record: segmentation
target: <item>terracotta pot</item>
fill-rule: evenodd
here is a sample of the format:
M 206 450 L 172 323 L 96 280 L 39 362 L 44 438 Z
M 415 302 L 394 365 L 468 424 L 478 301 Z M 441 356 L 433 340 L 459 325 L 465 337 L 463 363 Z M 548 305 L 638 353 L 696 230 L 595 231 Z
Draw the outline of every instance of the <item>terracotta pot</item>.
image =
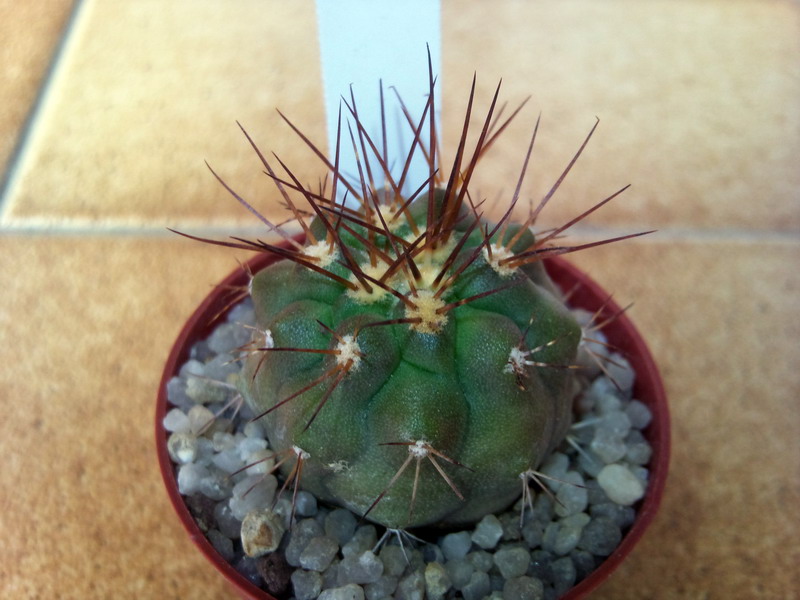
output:
M 654 418 L 644 433 L 652 447 L 649 483 L 645 497 L 638 503 L 636 520 L 625 534 L 619 546 L 595 571 L 565 594 L 562 599 L 576 600 L 585 597 L 607 579 L 632 550 L 652 521 L 659 507 L 667 475 L 670 450 L 670 429 L 667 402 L 660 374 L 644 341 L 627 316 L 623 315 L 602 329 L 610 343 L 622 350 L 636 372 L 634 396 L 649 407 Z M 170 500 L 189 535 L 201 551 L 245 599 L 275 600 L 272 596 L 254 585 L 218 554 L 199 528 L 178 490 L 175 470 L 167 450 L 167 433 L 162 426 L 163 419 L 170 408 L 167 401 L 166 385 L 188 359 L 192 345 L 208 336 L 217 324 L 211 320 L 226 308 L 232 286 L 247 285 L 248 277 L 244 269 L 237 269 L 218 285 L 200 305 L 184 326 L 173 347 L 166 363 L 158 392 L 155 420 L 156 446 L 161 471 Z M 605 303 L 606 314 L 614 314 L 620 309 L 597 284 L 563 259 L 551 258 L 546 263 L 548 272 L 562 290 L 575 290 L 570 299 L 571 306 L 594 311 Z M 251 272 L 256 272 L 277 260 L 274 256 L 264 254 L 255 256 L 247 265 Z

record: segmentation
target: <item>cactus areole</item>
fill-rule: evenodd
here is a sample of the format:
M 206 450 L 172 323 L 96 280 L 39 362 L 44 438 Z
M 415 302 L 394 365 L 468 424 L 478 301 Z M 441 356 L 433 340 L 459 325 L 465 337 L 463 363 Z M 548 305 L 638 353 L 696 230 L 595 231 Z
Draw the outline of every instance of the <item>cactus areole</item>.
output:
M 431 170 L 426 182 L 406 182 L 406 169 L 394 174 L 384 140 L 372 138 L 360 122 L 354 100 L 344 102 L 351 116 L 349 140 L 362 158 L 357 181 L 348 180 L 338 167 L 339 146 L 331 160 L 300 134 L 332 173 L 328 183 L 316 189 L 304 187 L 282 162 L 285 175 L 278 175 L 246 133 L 292 215 L 305 232 L 305 241 L 286 248 L 259 241 L 203 241 L 281 255 L 283 259 L 253 276 L 249 287 L 260 328 L 240 381 L 241 392 L 263 426 L 288 483 L 390 528 L 468 523 L 509 506 L 521 493 L 521 474 L 536 468 L 563 439 L 570 424 L 576 374 L 573 367 L 582 332 L 547 275 L 541 259 L 616 240 L 573 246 L 551 244 L 564 230 L 618 194 L 613 194 L 564 226 L 535 237 L 531 230 L 539 213 L 577 159 L 594 129 L 546 196 L 520 223 L 511 220 L 538 128 L 538 120 L 508 209 L 496 223 L 483 219 L 482 204 L 468 186 L 479 160 L 511 120 L 499 121 L 496 92 L 470 155 L 466 148 L 475 82 L 470 95 L 462 136 L 447 176 L 438 167 L 433 87 L 433 76 L 426 111 L 418 121 L 407 118 L 414 139 L 405 164 L 415 152 L 423 152 Z M 272 230 L 291 240 L 283 229 L 260 217 Z M 254 208 L 216 177 L 250 211 Z

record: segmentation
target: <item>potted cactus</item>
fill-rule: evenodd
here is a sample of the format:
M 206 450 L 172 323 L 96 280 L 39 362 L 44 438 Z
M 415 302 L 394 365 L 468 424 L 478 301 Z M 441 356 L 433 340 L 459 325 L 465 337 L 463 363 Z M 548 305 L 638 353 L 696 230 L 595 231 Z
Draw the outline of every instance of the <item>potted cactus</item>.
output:
M 630 357 L 642 385 L 658 399 L 649 409 L 664 418 L 663 394 L 655 372 L 642 372 L 649 356 L 634 329 L 634 341 L 597 341 L 586 334 L 591 325 L 566 304 L 593 295 L 594 322 L 618 319 L 610 327 L 631 326 L 607 298 L 599 300 L 595 285 L 554 257 L 641 234 L 574 246 L 556 244 L 564 231 L 618 195 L 618 191 L 564 225 L 535 236 L 531 228 L 594 132 L 594 128 L 548 194 L 521 222 L 511 222 L 539 126 L 537 122 L 507 209 L 496 223 L 483 217 L 483 205 L 470 191 L 469 183 L 481 158 L 514 117 L 498 122 L 495 95 L 470 154 L 467 150 L 468 123 L 473 106 L 474 81 L 462 136 L 448 173 L 438 168 L 432 77 L 427 109 L 419 120 L 408 119 L 414 140 L 399 172 L 393 172 L 382 140 L 373 139 L 361 124 L 354 100 L 344 103 L 352 118 L 348 141 L 363 158 L 355 182 L 340 173 L 338 143 L 333 158 L 326 158 L 304 135 L 300 135 L 331 170 L 331 182 L 317 190 L 304 186 L 282 162 L 282 176 L 245 133 L 302 232 L 298 237 L 260 217 L 284 241 L 279 244 L 239 239 L 201 241 L 256 251 L 263 256 L 237 276 L 253 307 L 252 339 L 237 348 L 242 370 L 230 381 L 269 446 L 240 469 L 229 469 L 231 478 L 261 463 L 289 503 L 289 511 L 276 509 L 277 491 L 270 506 L 261 507 L 242 519 L 242 548 L 251 557 L 285 549 L 284 532 L 298 522 L 298 494 L 310 494 L 321 504 L 348 509 L 362 522 L 392 532 L 457 531 L 519 503 L 521 529 L 527 506 L 534 511 L 529 485 L 585 489 L 585 482 L 555 475 L 549 460 L 564 441 L 574 421 L 575 404 L 590 384 L 586 371 L 612 371 L 626 349 L 645 353 Z M 667 425 L 657 424 L 658 479 L 649 482 L 650 511 L 657 502 L 666 468 Z M 428 179 L 411 184 L 406 178 L 412 155 L 422 152 L 429 163 Z M 625 474 L 629 507 L 646 495 L 643 483 Z M 174 467 L 166 463 L 166 432 L 158 430 L 166 482 L 174 486 Z M 201 312 L 205 317 L 217 311 L 226 302 L 218 296 Z M 163 389 L 180 367 L 178 356 L 165 373 Z M 214 173 L 239 202 L 255 213 L 252 206 Z M 604 348 L 615 344 L 625 349 L 612 357 Z M 640 535 L 650 516 L 636 520 Z M 185 361 L 187 338 L 177 344 Z M 259 593 L 242 583 L 239 588 L 252 596 Z M 531 575 L 517 572 L 515 582 Z

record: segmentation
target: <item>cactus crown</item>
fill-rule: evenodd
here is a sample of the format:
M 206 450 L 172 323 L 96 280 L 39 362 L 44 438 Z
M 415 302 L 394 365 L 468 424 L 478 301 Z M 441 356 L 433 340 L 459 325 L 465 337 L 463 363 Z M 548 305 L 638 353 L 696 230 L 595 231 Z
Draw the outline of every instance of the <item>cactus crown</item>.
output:
M 572 369 L 581 333 L 542 266 L 542 259 L 630 237 L 626 236 L 577 246 L 553 245 L 567 229 L 622 192 L 625 187 L 562 226 L 535 237 L 530 229 L 585 147 L 597 123 L 550 190 L 522 223 L 511 223 L 538 130 L 537 120 L 509 206 L 497 223 L 487 222 L 469 186 L 479 162 L 523 106 L 501 122 L 496 90 L 471 153 L 466 148 L 475 91 L 473 78 L 460 141 L 448 175 L 437 168 L 438 156 L 433 73 L 429 72 L 430 93 L 422 117 L 415 121 L 401 103 L 414 138 L 399 175 L 393 175 L 384 137 L 374 140 L 360 121 L 354 96 L 342 102 L 352 118 L 348 137 L 360 160 L 357 181 L 348 180 L 340 170 L 341 117 L 333 160 L 328 158 L 281 113 L 284 120 L 328 167 L 332 179 L 315 190 L 302 184 L 287 166 L 276 158 L 285 174 L 280 176 L 242 128 L 305 237 L 303 244 L 259 214 L 261 221 L 287 241 L 279 246 L 259 240 L 201 241 L 273 254 L 285 259 L 255 275 L 249 287 L 267 343 L 251 353 L 242 382 L 244 396 L 266 428 L 272 449 L 286 454 L 283 473 L 319 496 L 393 528 L 471 521 L 507 505 L 519 494 L 519 476 L 536 467 L 563 437 L 570 422 L 574 377 Z M 407 173 L 414 154 L 423 153 L 429 167 L 427 180 L 410 184 Z M 211 170 L 215 177 L 248 210 L 259 213 Z

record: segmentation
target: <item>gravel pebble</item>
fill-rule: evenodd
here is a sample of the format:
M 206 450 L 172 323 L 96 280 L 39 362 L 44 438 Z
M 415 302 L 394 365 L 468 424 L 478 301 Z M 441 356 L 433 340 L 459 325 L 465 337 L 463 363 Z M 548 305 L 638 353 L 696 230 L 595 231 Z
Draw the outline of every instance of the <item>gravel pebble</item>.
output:
M 339 547 L 336 541 L 326 536 L 319 536 L 311 538 L 305 547 L 299 557 L 299 561 L 300 565 L 303 569 L 321 572 L 328 568 L 339 550 Z
M 385 574 L 393 576 L 401 576 L 405 570 L 407 564 L 407 560 L 403 550 L 399 545 L 386 545 L 381 550 L 379 555 L 384 565 L 384 570 Z
M 503 533 L 503 528 L 499 519 L 495 515 L 491 514 L 485 516 L 480 520 L 471 536 L 471 541 L 484 549 L 493 549 L 502 537 Z
M 544 533 L 544 526 L 542 521 L 530 519 L 524 523 L 522 530 L 522 536 L 529 548 L 533 549 L 540 545 L 542 541 Z
M 262 583 L 262 579 L 257 566 L 257 559 L 250 558 L 245 555 L 241 555 L 237 561 L 233 565 L 236 570 L 247 580 L 255 585 L 260 586 Z
M 364 587 L 365 595 L 368 600 L 383 600 L 391 596 L 395 591 L 399 581 L 399 577 L 384 574 L 377 582 L 365 585 Z
M 582 549 L 586 550 L 597 556 L 608 556 L 618 545 L 622 537 L 620 528 L 610 519 L 603 517 L 598 517 L 590 522 L 583 530 L 578 546 Z
M 180 493 L 185 496 L 191 496 L 199 491 L 201 482 L 209 476 L 209 470 L 205 465 L 194 463 L 188 463 L 181 466 L 178 471 L 177 482 Z
M 224 500 L 217 503 L 214 509 L 214 517 L 220 532 L 230 539 L 238 539 L 240 535 L 241 521 L 234 516 L 227 501 Z
M 427 563 L 437 562 L 442 563 L 447 562 L 441 547 L 433 543 L 427 543 L 422 548 L 422 554 L 424 562 Z
M 179 464 L 187 464 L 195 461 L 198 453 L 198 442 L 196 436 L 188 432 L 175 432 L 168 437 L 167 448 L 170 456 L 173 461 Z
M 368 550 L 359 555 L 352 554 L 342 559 L 338 568 L 338 581 L 340 585 L 352 583 L 359 584 L 373 583 L 379 580 L 384 570 L 384 566 L 380 559 L 371 551 Z
M 506 581 L 503 590 L 503 596 L 504 600 L 542 600 L 544 596 L 544 586 L 540 580 L 529 576 L 520 576 Z
M 590 521 L 590 517 L 585 513 L 578 513 L 559 521 L 558 528 L 553 544 L 553 550 L 555 554 L 563 556 L 567 554 L 575 548 L 579 541 L 584 527 Z
M 446 570 L 443 565 L 437 562 L 431 562 L 425 568 L 424 577 L 425 581 L 426 597 L 429 600 L 437 600 L 443 597 L 446 592 L 451 588 L 451 580 Z
M 415 571 L 402 578 L 399 582 L 395 595 L 396 600 L 423 600 L 425 592 L 425 582 L 424 575 L 419 571 Z
M 473 565 L 469 561 L 464 558 L 461 559 L 451 560 L 446 563 L 445 567 L 451 580 L 452 585 L 456 590 L 460 590 L 469 583 L 471 577 L 475 569 Z
M 285 531 L 283 520 L 270 509 L 263 509 L 249 512 L 242 521 L 241 534 L 242 544 L 245 552 L 248 556 L 257 557 L 276 550 Z
M 591 553 L 584 550 L 575 550 L 570 555 L 571 558 L 576 569 L 576 580 L 580 581 L 593 571 L 596 565 L 595 558 Z
M 551 567 L 554 579 L 553 583 L 556 593 L 560 595 L 564 593 L 574 585 L 576 580 L 576 568 L 570 557 L 563 557 L 553 561 Z
M 232 494 L 229 504 L 233 515 L 238 519 L 243 520 L 246 514 L 263 507 L 268 507 L 272 505 L 278 483 L 276 478 L 272 475 L 253 475 L 241 480 L 233 487 Z
M 211 529 L 205 534 L 217 552 L 226 560 L 230 562 L 235 556 L 232 540 L 216 529 Z
M 317 512 L 318 508 L 317 500 L 313 495 L 303 490 L 299 490 L 296 496 L 296 515 L 301 518 L 314 516 Z
M 283 596 L 288 590 L 291 583 L 291 577 L 293 570 L 286 561 L 283 555 L 279 552 L 273 552 L 255 560 L 256 567 L 264 586 L 269 593 L 276 597 Z
M 311 539 L 324 535 L 323 527 L 315 520 L 310 519 L 304 519 L 295 524 L 290 533 L 289 541 L 284 553 L 288 563 L 295 567 L 300 567 L 300 557 Z
M 554 559 L 553 553 L 540 549 L 531 551 L 531 562 L 526 574 L 536 578 L 545 583 L 550 583 L 553 579 L 551 565 Z
M 291 574 L 291 579 L 294 595 L 297 600 L 313 600 L 318 597 L 322 589 L 322 578 L 319 572 L 312 571 L 296 570 Z
M 186 387 L 185 380 L 180 377 L 176 376 L 171 378 L 167 385 L 167 397 L 170 404 L 183 410 L 188 410 L 193 404 L 193 402 L 186 393 Z
M 630 505 L 642 498 L 645 491 L 644 485 L 641 480 L 634 475 L 628 468 L 620 464 L 612 464 L 606 466 L 598 475 L 597 480 L 600 486 L 609 498 L 615 503 L 626 506 Z
M 180 408 L 174 408 L 166 414 L 163 420 L 164 429 L 169 432 L 184 433 L 191 433 L 191 424 L 187 415 Z
M 636 511 L 630 506 L 622 506 L 612 502 L 608 502 L 591 506 L 590 512 L 592 517 L 606 517 L 610 519 L 621 528 L 627 527 L 632 524 L 635 517 Z
M 352 554 L 361 554 L 366 551 L 371 549 L 376 545 L 377 539 L 377 531 L 374 525 L 362 525 L 356 529 L 352 537 L 342 548 L 342 555 L 346 557 Z
M 471 549 L 472 543 L 472 538 L 468 530 L 455 533 L 447 534 L 440 542 L 443 554 L 447 560 L 454 560 L 463 559 Z
M 492 568 L 494 566 L 493 555 L 485 551 L 476 551 L 468 554 L 466 558 L 469 563 L 477 570 L 485 572 L 489 572 Z
M 584 511 L 588 503 L 588 494 L 584 486 L 585 483 L 583 478 L 577 471 L 569 471 L 565 473 L 563 478 L 564 482 L 559 488 L 556 494 L 557 501 L 554 509 L 556 514 L 560 517 L 566 517 Z
M 596 400 L 596 410 L 601 414 L 606 414 L 620 410 L 622 406 L 621 399 L 618 397 L 616 389 L 605 379 L 598 379 L 595 383 L 599 383 L 599 387 L 605 388 L 598 396 Z
M 625 411 L 633 427 L 640 430 L 645 429 L 650 423 L 652 419 L 652 414 L 647 405 L 638 400 L 634 399 L 628 405 L 625 409 Z
M 474 571 L 467 585 L 462 588 L 461 592 L 464 600 L 480 600 L 490 593 L 491 589 L 491 584 L 489 576 L 487 573 L 480 571 Z
M 248 342 L 252 331 L 231 321 L 192 349 L 191 358 L 167 384 L 168 399 L 173 406 L 164 419 L 170 455 L 177 466 L 177 481 L 193 514 L 213 545 L 247 578 L 283 598 L 291 585 L 295 600 L 318 597 L 324 600 L 416 600 L 460 597 L 469 600 L 552 599 L 588 575 L 616 547 L 636 514 L 632 505 L 643 496 L 649 475 L 647 467 L 653 451 L 641 431 L 653 420 L 648 406 L 631 398 L 632 372 L 609 367 L 621 391 L 608 379 L 599 375 L 579 397 L 579 420 L 569 435 L 573 445 L 564 444 L 536 469 L 555 480 L 542 477 L 542 483 L 555 494 L 556 502 L 531 481 L 533 505 L 531 510 L 517 502 L 515 509 L 485 517 L 471 529 L 442 535 L 438 544 L 405 541 L 405 550 L 395 543 L 385 544 L 375 557 L 377 538 L 384 531 L 370 524 L 358 526 L 358 519 L 350 511 L 318 504 L 313 495 L 301 490 L 296 497 L 296 521 L 277 551 L 268 551 L 257 559 L 242 556 L 237 540 L 247 516 L 273 504 L 278 481 L 270 472 L 276 461 L 263 436 L 265 431 L 246 405 L 235 420 L 224 404 L 236 392 L 218 382 L 232 382 L 237 376 L 234 351 Z M 275 537 L 290 525 L 292 502 L 283 496 L 275 501 L 267 533 Z M 231 310 L 241 322 L 253 325 L 253 308 L 245 302 Z M 614 355 L 614 360 L 624 365 L 625 358 Z M 278 590 L 282 572 L 284 589 Z
M 630 398 L 632 391 L 634 380 L 634 373 L 627 359 L 623 356 L 617 353 L 612 353 L 611 360 L 606 364 L 609 376 L 616 386 L 626 398 Z
M 334 539 L 341 545 L 346 544 L 352 537 L 355 531 L 357 524 L 356 517 L 348 510 L 338 508 L 331 511 L 327 516 L 325 520 L 325 534 Z
M 323 590 L 319 596 L 319 600 L 364 600 L 365 596 L 364 591 L 361 587 L 355 584 L 350 584 L 332 589 Z
M 560 488 L 561 482 L 564 478 L 569 467 L 569 460 L 568 456 L 560 452 L 554 452 L 546 459 L 539 469 L 540 473 L 547 477 L 542 478 L 549 489 L 554 492 Z
M 518 547 L 508 547 L 502 548 L 495 553 L 494 558 L 494 563 L 504 578 L 509 579 L 520 576 L 525 574 L 531 561 L 530 553 L 524 548 Z

